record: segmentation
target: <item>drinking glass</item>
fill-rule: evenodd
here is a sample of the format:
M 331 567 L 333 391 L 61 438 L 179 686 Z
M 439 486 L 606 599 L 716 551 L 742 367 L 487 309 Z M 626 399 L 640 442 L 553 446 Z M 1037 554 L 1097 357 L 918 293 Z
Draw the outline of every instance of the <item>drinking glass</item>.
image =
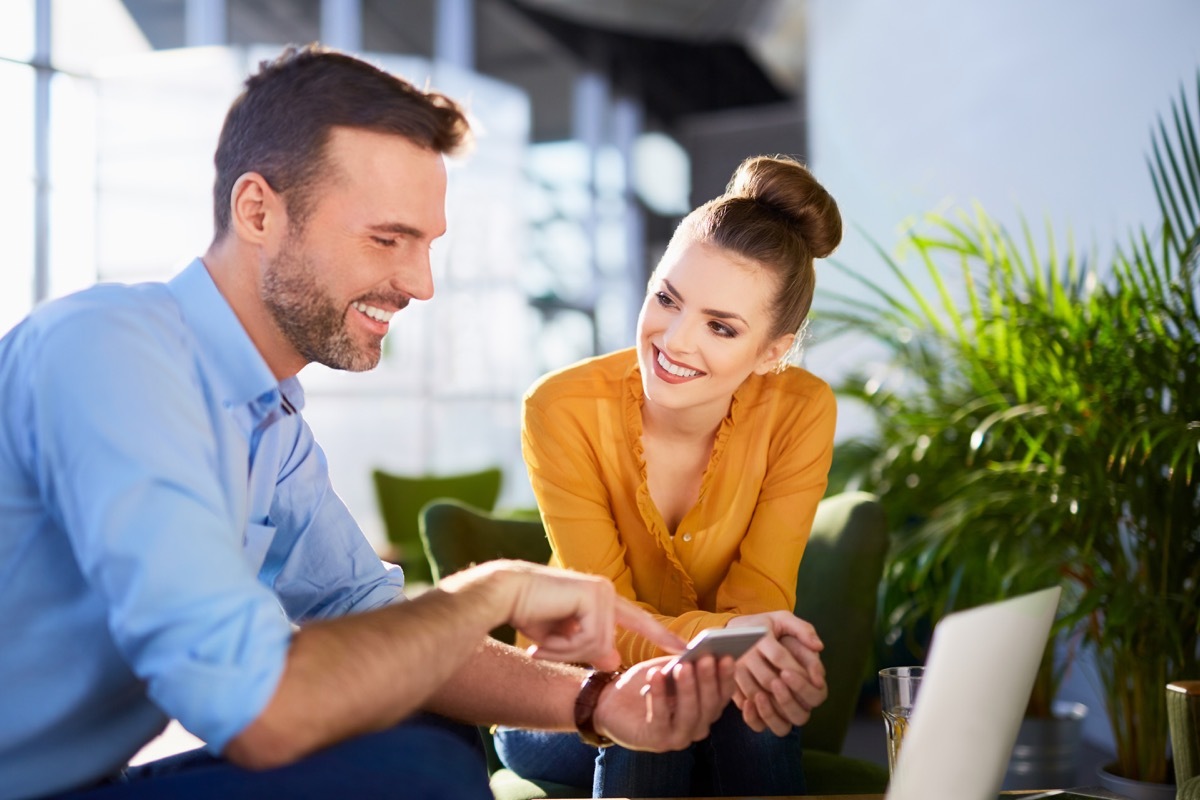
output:
M 914 707 L 916 697 L 923 675 L 924 667 L 918 666 L 890 667 L 879 671 L 881 702 L 886 731 L 889 766 L 890 771 L 894 773 L 900 748 Z

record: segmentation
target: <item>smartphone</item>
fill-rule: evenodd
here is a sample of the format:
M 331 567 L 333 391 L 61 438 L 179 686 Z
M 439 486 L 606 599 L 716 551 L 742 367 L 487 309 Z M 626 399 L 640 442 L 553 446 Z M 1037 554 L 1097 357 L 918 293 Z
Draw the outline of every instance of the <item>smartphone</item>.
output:
M 754 627 L 718 628 L 703 630 L 689 642 L 685 651 L 667 663 L 665 669 L 669 671 L 678 663 L 688 663 L 704 655 L 712 655 L 719 657 L 729 655 L 736 659 L 746 652 L 763 636 L 768 632 L 767 627 Z

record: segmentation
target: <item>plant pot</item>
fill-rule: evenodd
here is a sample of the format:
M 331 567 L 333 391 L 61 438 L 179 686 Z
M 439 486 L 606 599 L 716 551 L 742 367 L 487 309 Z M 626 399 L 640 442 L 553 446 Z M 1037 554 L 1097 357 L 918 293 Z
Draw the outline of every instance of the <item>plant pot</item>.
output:
M 1052 718 L 1027 718 L 1022 721 L 1002 786 L 1003 790 L 1024 790 L 1065 788 L 1078 785 L 1078 768 L 1083 722 L 1089 710 L 1084 704 L 1056 700 L 1052 706 Z
M 1116 761 L 1096 770 L 1101 787 L 1134 800 L 1176 800 L 1177 794 L 1177 788 L 1174 782 L 1168 783 L 1155 783 L 1127 778 L 1111 773 L 1110 768 L 1116 767 Z

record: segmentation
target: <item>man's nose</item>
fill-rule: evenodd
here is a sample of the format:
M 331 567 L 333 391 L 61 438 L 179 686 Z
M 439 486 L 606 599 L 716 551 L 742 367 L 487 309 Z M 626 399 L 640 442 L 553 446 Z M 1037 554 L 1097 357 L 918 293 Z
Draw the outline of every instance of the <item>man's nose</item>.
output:
M 432 273 L 431 259 L 428 253 L 424 253 L 412 262 L 404 266 L 393 278 L 391 282 L 392 287 L 413 299 L 425 301 L 431 299 L 434 293 L 434 285 Z

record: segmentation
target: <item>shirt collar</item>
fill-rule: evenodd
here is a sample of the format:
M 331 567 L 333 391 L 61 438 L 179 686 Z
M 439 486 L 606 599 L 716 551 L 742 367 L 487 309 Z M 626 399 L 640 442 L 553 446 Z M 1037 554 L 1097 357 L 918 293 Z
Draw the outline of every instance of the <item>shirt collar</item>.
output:
M 282 400 L 285 410 L 289 404 L 296 412 L 304 406 L 304 396 L 298 380 L 293 376 L 280 382 L 276 379 L 228 303 L 217 288 L 201 259 L 197 258 L 167 284 L 175 298 L 186 323 L 193 333 L 198 346 L 213 372 L 218 376 L 222 399 L 231 405 L 241 406 L 252 403 L 278 405 Z

